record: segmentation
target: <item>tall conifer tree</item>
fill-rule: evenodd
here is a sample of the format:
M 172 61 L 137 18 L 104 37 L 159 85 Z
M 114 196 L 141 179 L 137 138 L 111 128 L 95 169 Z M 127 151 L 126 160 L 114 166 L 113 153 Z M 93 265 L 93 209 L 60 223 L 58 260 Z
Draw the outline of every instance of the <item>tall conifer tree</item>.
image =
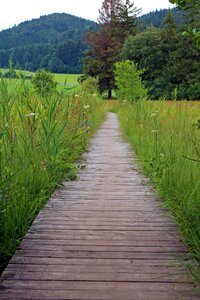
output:
M 99 11 L 99 31 L 94 33 L 90 33 L 86 38 L 87 42 L 91 45 L 91 50 L 87 54 L 85 61 L 85 72 L 87 75 L 94 76 L 98 77 L 99 81 L 99 87 L 101 92 L 108 90 L 108 98 L 111 98 L 112 94 L 112 90 L 115 86 L 114 81 L 114 64 L 121 59 L 120 55 L 123 44 L 125 39 L 129 34 L 133 33 L 133 27 L 135 30 L 136 24 L 136 17 L 139 12 L 134 6 L 134 4 L 129 1 L 124 2 L 123 0 L 104 0 L 101 7 Z

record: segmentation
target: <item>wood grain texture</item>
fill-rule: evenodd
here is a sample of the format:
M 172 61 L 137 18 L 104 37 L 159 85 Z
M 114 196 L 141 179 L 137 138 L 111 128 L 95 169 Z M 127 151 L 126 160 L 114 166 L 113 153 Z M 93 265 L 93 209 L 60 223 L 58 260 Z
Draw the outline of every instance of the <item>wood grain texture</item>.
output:
M 117 116 L 110 112 L 106 121 L 91 141 L 89 150 L 85 155 L 84 167 L 80 171 L 78 180 L 73 182 L 65 182 L 62 187 L 58 188 L 37 217 L 3 274 L 0 286 L 0 299 L 9 300 L 25 299 L 48 300 L 159 300 L 186 300 L 200 299 L 200 294 L 194 287 L 193 280 L 183 265 L 188 262 L 187 249 L 181 242 L 181 238 L 176 229 L 174 220 L 156 199 L 153 191 L 139 172 L 128 144 L 124 142 L 120 134 Z

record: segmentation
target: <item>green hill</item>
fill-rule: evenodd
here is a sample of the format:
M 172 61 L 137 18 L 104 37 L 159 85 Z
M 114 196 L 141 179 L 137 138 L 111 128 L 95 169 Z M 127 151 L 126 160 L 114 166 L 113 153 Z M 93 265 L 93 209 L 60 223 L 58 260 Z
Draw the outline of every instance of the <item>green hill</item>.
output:
M 0 32 L 0 68 L 7 68 L 11 57 L 14 66 L 31 71 L 35 71 L 40 68 L 44 68 L 49 71 L 56 73 L 82 73 L 82 60 L 84 53 L 88 48 L 88 47 L 84 41 L 84 34 L 89 31 L 97 30 L 97 23 L 71 15 L 63 13 L 62 14 L 57 13 L 41 17 L 38 19 L 34 19 L 30 21 L 26 21 L 12 28 Z M 149 26 L 161 27 L 168 9 L 164 9 L 146 14 L 139 18 L 140 26 L 143 30 Z M 184 23 L 184 12 L 173 9 L 172 11 L 178 24 Z
M 59 14 L 55 13 L 47 16 L 43 16 L 38 19 L 34 19 L 30 21 L 26 21 L 10 29 L 4 30 L 0 32 L 0 67 L 7 67 L 11 56 L 13 63 L 23 69 L 34 71 L 41 67 L 53 72 L 66 73 L 81 73 L 82 69 L 82 57 L 87 47 L 84 41 L 84 36 L 87 31 L 96 30 L 96 23 L 91 21 L 87 20 L 67 14 Z

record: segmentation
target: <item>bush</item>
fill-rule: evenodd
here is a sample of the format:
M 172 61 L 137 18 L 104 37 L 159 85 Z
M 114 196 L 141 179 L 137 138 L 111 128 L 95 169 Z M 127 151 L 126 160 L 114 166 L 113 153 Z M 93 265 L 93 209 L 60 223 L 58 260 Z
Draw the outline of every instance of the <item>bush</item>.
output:
M 98 94 L 99 92 L 98 84 L 98 80 L 96 78 L 92 77 L 87 77 L 82 83 L 82 88 L 83 92 L 85 92 L 89 94 Z
M 143 86 L 140 76 L 143 72 L 139 70 L 138 71 L 136 65 L 132 62 L 128 60 L 124 61 L 115 63 L 115 77 L 117 88 L 117 93 L 119 98 L 123 100 L 127 100 L 132 102 L 143 98 L 146 97 L 147 93 L 146 89 Z
M 31 81 L 34 87 L 34 89 L 38 96 L 47 97 L 49 96 L 56 91 L 56 88 L 57 84 L 54 80 L 54 78 L 53 74 L 46 72 L 43 68 L 35 73 L 35 75 Z

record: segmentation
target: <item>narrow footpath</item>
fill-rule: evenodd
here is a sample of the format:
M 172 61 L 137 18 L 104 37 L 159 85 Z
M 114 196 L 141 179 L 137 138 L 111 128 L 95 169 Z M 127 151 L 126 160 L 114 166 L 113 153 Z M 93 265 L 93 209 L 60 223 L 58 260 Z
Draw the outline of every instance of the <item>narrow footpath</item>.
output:
M 91 141 L 89 150 L 85 155 L 85 166 L 81 171 L 77 181 L 64 183 L 63 187 L 59 188 L 47 203 L 34 222 L 18 250 L 3 273 L 0 288 L 0 299 L 9 300 L 25 299 L 38 300 L 169 300 L 187 300 L 200 299 L 200 294 L 194 288 L 190 275 L 184 267 L 184 260 L 188 250 L 182 245 L 173 220 L 156 199 L 150 187 L 145 184 L 145 180 L 134 166 L 133 156 L 128 144 L 122 140 L 117 117 L 114 113 L 109 113 L 106 121 Z

